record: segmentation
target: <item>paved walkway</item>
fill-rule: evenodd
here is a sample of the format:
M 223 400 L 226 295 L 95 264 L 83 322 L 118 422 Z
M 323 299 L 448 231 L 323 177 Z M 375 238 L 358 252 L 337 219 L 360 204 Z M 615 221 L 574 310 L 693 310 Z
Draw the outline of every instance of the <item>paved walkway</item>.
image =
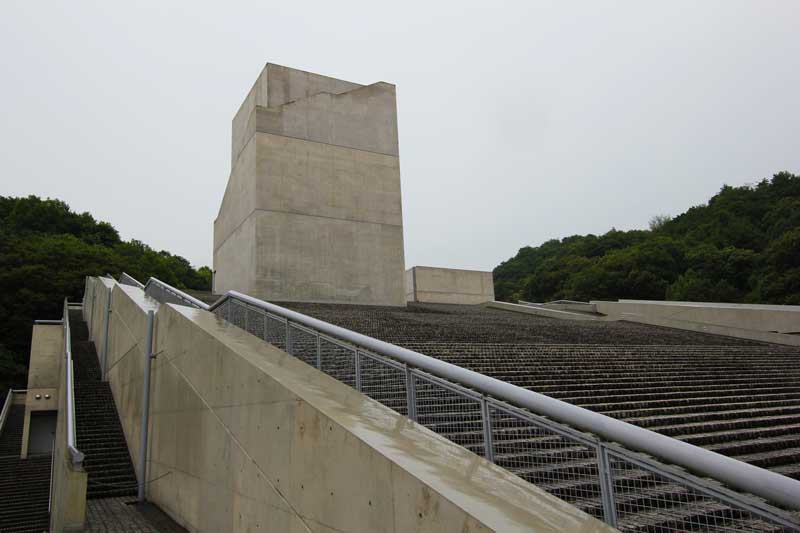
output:
M 127 497 L 116 497 L 114 498 L 93 499 L 87 500 L 87 523 L 84 532 L 95 533 L 186 533 L 186 530 L 172 520 L 155 505 L 148 503 L 141 505 L 136 502 L 135 498 Z

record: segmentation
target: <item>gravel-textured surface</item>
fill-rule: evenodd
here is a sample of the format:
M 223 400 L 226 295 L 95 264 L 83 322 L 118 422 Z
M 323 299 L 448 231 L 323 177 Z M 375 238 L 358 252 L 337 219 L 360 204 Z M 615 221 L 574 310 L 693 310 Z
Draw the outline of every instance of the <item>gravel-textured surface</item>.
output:
M 751 341 L 629 322 L 579 321 L 563 320 L 475 306 L 445 305 L 410 303 L 407 308 L 299 303 L 278 303 L 284 306 L 350 329 L 390 342 L 399 344 L 424 341 L 433 342 L 556 344 L 657 345 L 721 345 L 738 346 L 759 344 Z

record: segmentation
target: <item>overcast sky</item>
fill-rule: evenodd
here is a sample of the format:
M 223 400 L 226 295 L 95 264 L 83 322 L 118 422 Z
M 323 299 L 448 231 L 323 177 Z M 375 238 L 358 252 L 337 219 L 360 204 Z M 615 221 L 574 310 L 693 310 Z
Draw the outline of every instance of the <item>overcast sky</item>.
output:
M 723 185 L 751 183 L 780 170 L 800 170 L 800 1 L 780 1 L 596 2 L 347 2 L 70 2 L 0 1 L 0 195 L 38 195 L 63 199 L 74 209 L 111 222 L 122 234 L 183 256 L 196 265 L 212 264 L 212 227 L 230 171 L 230 128 L 232 117 L 263 66 L 268 61 L 366 84 L 382 80 L 397 84 L 406 264 L 491 269 L 524 246 L 570 235 L 645 227 L 653 214 L 676 214 L 705 201 Z

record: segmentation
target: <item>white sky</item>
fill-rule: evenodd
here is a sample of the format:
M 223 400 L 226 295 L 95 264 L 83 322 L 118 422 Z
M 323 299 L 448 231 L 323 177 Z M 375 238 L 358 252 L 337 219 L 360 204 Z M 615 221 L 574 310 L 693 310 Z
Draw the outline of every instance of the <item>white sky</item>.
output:
M 115 226 L 123 235 L 184 256 L 196 265 L 212 264 L 212 227 L 230 170 L 230 120 L 266 61 L 363 83 L 386 81 L 397 84 L 406 257 L 406 264 L 490 269 L 522 247 L 569 235 L 645 227 L 653 214 L 675 214 L 706 200 L 724 184 L 751 183 L 780 170 L 800 171 L 800 1 L 541 2 L 265 2 L 57 2 L 0 0 L 0 196 L 38 195 L 58 198 Z

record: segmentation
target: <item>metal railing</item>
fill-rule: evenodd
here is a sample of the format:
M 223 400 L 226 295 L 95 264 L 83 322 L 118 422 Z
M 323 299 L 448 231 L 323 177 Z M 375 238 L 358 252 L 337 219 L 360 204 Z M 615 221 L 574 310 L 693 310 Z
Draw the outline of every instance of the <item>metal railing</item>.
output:
M 74 371 L 71 348 L 71 334 L 69 316 L 69 303 L 65 298 L 63 312 L 63 325 L 64 331 L 66 375 L 65 383 L 66 391 L 66 431 L 67 449 L 74 467 L 81 467 L 84 459 L 84 454 L 77 449 L 76 444 L 76 431 L 74 389 Z
M 25 389 L 9 389 L 7 394 L 3 406 L 1 411 L 0 409 L 0 434 L 2 434 L 2 431 L 7 418 L 10 411 L 10 409 L 14 402 L 14 395 L 24 393 L 28 391 Z
M 208 305 L 198 299 L 191 296 L 155 278 L 151 277 L 142 288 L 146 294 L 160 302 L 173 303 L 181 305 L 185 305 L 201 309 L 208 309 Z
M 708 530 L 741 531 L 800 531 L 796 517 L 775 506 L 800 510 L 800 482 L 787 477 L 633 425 L 298 313 L 231 290 L 210 306 L 152 277 L 147 284 L 150 295 L 158 299 L 206 310 L 289 353 L 406 416 L 584 510 L 625 531 L 654 527 L 660 531 Z M 743 494 L 724 487 L 721 482 L 749 494 Z M 172 300 L 159 299 L 159 295 L 168 295 Z
M 144 290 L 145 286 L 137 280 L 131 276 L 124 272 L 120 276 L 118 283 L 137 287 Z

